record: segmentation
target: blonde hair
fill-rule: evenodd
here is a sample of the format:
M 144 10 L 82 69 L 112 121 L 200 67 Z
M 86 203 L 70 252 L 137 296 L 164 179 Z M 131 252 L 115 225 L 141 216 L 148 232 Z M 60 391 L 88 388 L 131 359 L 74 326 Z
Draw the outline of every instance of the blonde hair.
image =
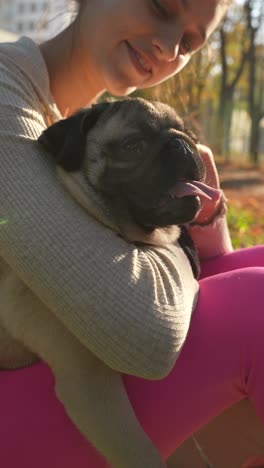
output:
M 219 24 L 221 23 L 226 13 L 228 8 L 232 2 L 232 0 L 221 0 L 218 6 L 222 8 L 222 12 L 221 17 Z M 70 1 L 76 5 L 76 9 L 77 15 L 80 14 L 83 4 L 88 0 L 72 0 Z

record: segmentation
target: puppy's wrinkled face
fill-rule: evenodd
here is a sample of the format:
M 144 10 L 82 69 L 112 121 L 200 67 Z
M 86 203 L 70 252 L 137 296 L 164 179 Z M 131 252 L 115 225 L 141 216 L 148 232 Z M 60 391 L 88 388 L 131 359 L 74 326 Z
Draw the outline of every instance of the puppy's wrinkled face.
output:
M 135 222 L 144 229 L 149 230 L 162 227 L 187 223 L 193 220 L 200 208 L 199 187 L 190 186 L 191 181 L 202 181 L 204 177 L 204 167 L 192 137 L 186 133 L 183 122 L 170 107 L 160 103 L 153 104 L 139 99 L 133 99 L 112 104 L 103 114 L 95 127 L 87 133 L 85 156 L 83 166 L 86 175 L 92 185 L 108 200 L 117 205 L 122 201 L 122 207 L 126 206 Z
M 45 131 L 39 139 L 50 151 L 62 167 L 68 171 L 82 171 L 88 182 L 100 196 L 104 198 L 118 226 L 135 224 L 148 233 L 158 228 L 189 223 L 194 219 L 201 207 L 199 184 L 203 179 L 205 171 L 192 135 L 185 130 L 183 122 L 171 107 L 157 102 L 151 103 L 142 99 L 129 99 L 122 101 L 98 104 L 56 124 Z

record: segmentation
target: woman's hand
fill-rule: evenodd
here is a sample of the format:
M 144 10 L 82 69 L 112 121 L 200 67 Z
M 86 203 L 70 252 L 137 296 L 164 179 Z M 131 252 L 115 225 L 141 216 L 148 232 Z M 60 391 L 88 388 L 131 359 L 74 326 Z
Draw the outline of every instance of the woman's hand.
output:
M 212 198 L 208 199 L 204 198 L 202 201 L 202 205 L 201 209 L 196 217 L 193 222 L 193 224 L 205 225 L 210 223 L 222 210 L 225 199 L 225 197 L 220 187 L 220 183 L 219 178 L 212 151 L 206 146 L 198 143 L 197 147 L 200 155 L 205 165 L 206 169 L 206 176 L 204 182 L 211 187 L 215 189 L 212 194 Z
M 206 260 L 232 251 L 233 249 L 225 215 L 226 211 L 225 196 L 220 187 L 219 178 L 212 152 L 208 147 L 199 144 L 197 147 L 206 167 L 206 175 L 204 183 L 211 187 L 210 193 L 211 199 L 202 198 L 202 207 L 195 219 L 190 225 L 188 231 L 197 249 L 200 260 Z

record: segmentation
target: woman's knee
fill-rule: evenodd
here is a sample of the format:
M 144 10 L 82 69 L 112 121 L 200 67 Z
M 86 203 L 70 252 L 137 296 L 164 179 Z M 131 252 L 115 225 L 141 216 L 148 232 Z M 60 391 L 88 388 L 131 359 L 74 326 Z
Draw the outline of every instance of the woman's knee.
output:
M 264 267 L 251 267 L 220 274 L 200 280 L 200 293 L 196 311 L 201 317 L 199 328 L 205 327 L 207 337 L 203 334 L 205 339 L 212 342 L 212 348 L 219 349 L 218 354 L 225 355 L 226 360 L 233 361 L 234 365 L 239 371 L 238 384 L 248 395 L 248 388 L 249 376 L 256 373 L 264 385 L 264 372 L 260 368 L 260 360 L 264 353 L 264 342 L 263 338 L 264 320 L 263 292 L 264 288 Z
M 264 267 L 264 245 L 247 248 L 239 249 L 233 252 L 210 259 L 202 262 L 202 272 L 201 277 L 206 278 L 204 277 L 211 276 L 217 274 L 234 270 L 247 268 L 252 267 Z
M 205 278 L 200 281 L 200 287 L 199 300 L 200 306 L 205 308 L 212 307 L 222 313 L 219 319 L 223 318 L 223 320 L 234 318 L 242 319 L 244 317 L 248 320 L 254 318 L 255 323 L 263 323 L 264 319 L 263 309 L 264 271 L 264 267 L 249 267 L 245 268 L 229 271 Z

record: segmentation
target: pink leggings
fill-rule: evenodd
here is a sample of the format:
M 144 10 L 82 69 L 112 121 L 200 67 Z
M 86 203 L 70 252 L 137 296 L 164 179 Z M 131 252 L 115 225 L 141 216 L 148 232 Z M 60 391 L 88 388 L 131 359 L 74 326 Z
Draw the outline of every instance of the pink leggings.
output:
M 264 279 L 264 246 L 240 250 L 209 261 L 203 265 L 199 301 L 193 316 L 189 333 L 181 354 L 169 376 L 161 381 L 148 381 L 130 376 L 124 376 L 124 383 L 138 418 L 162 454 L 166 458 L 191 434 L 225 409 L 244 398 L 249 398 L 253 404 L 258 415 L 264 423 Z M 8 468 L 73 468 L 101 468 L 106 466 L 102 459 L 84 439 L 70 421 L 54 394 L 54 382 L 50 371 L 45 364 L 37 364 L 28 369 L 0 373 L 0 454 L 1 466 Z

